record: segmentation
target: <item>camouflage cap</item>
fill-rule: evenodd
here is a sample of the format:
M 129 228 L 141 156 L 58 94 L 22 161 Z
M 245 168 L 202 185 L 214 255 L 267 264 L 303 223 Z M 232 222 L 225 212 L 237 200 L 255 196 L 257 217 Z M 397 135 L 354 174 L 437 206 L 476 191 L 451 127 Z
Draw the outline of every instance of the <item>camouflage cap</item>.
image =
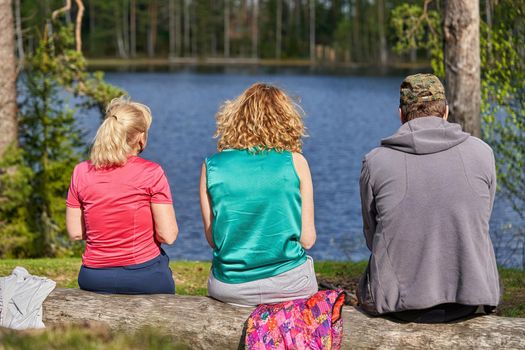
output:
M 401 84 L 400 89 L 400 106 L 414 104 L 414 103 L 431 101 L 446 100 L 444 88 L 439 79 L 434 74 L 414 74 L 406 77 Z

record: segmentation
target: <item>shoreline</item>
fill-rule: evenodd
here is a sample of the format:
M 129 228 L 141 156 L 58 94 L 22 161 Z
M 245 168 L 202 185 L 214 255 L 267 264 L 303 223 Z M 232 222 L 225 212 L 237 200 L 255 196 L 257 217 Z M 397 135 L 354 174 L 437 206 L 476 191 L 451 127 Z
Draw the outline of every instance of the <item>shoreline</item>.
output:
M 225 68 L 235 68 L 239 69 L 248 68 L 275 69 L 290 69 L 307 70 L 321 72 L 351 73 L 355 73 L 362 71 L 374 75 L 383 75 L 398 71 L 400 72 L 431 71 L 431 67 L 429 63 L 424 61 L 416 62 L 390 62 L 384 66 L 373 64 L 349 62 L 342 62 L 312 61 L 308 59 L 280 59 L 234 58 L 210 57 L 205 58 L 193 57 L 178 57 L 172 58 L 167 57 L 163 58 L 131 58 L 127 59 L 113 58 L 86 58 L 87 66 L 89 70 L 142 69 L 154 68 L 181 69 L 189 68 L 192 69 L 206 68 L 210 69 Z

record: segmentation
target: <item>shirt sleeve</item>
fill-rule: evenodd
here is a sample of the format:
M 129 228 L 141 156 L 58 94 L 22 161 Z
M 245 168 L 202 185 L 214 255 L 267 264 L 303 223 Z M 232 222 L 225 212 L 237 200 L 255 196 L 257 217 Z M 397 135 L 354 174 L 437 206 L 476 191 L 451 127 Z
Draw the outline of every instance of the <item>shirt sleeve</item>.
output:
M 362 211 L 363 227 L 363 231 L 365 238 L 367 246 L 372 251 L 373 243 L 373 239 L 375 232 L 377 223 L 376 218 L 377 213 L 375 203 L 375 199 L 373 194 L 373 190 L 370 181 L 370 175 L 366 160 L 363 160 L 360 178 L 360 192 Z
M 159 166 L 156 170 L 153 177 L 152 184 L 150 188 L 151 203 L 166 204 L 172 204 L 172 197 L 170 188 L 169 183 L 163 169 Z
M 78 175 L 77 173 L 78 171 L 76 166 L 72 174 L 69 188 L 66 201 L 66 206 L 72 208 L 80 208 L 81 204 L 78 193 Z

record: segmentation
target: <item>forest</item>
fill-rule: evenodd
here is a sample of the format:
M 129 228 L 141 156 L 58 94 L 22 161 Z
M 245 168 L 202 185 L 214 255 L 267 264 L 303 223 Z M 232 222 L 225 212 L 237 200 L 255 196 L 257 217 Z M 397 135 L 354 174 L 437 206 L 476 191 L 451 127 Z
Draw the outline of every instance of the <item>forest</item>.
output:
M 87 58 L 168 58 L 174 60 L 213 58 L 228 59 L 236 58 L 270 60 L 305 60 L 317 63 L 344 64 L 389 65 L 419 62 L 425 64 L 432 58 L 429 47 L 418 47 L 413 43 L 403 50 L 398 44 L 399 17 L 405 17 L 405 24 L 425 24 L 426 19 L 432 20 L 444 10 L 444 0 L 414 0 L 410 1 L 394 0 L 115 0 L 109 1 L 101 0 L 69 1 L 57 0 L 27 1 L 14 0 L 17 37 L 17 49 L 21 58 L 25 52 L 33 52 L 43 31 L 53 12 L 65 5 L 70 10 L 64 12 L 66 23 L 81 23 L 82 51 Z M 522 0 L 482 0 L 480 4 L 480 16 L 489 27 L 500 27 L 515 28 L 524 25 L 518 23 L 524 5 Z M 440 28 L 429 28 L 420 38 L 420 42 L 431 41 L 429 36 Z M 424 6 L 429 18 L 420 18 L 420 11 Z

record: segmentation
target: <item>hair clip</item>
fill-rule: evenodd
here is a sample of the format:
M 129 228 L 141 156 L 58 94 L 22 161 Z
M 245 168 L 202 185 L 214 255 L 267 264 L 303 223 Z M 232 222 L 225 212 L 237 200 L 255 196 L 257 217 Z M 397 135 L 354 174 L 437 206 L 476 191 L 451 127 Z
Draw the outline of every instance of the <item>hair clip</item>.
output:
M 118 120 L 117 116 L 113 114 L 113 115 L 110 116 L 114 118 L 117 120 L 118 122 Z

